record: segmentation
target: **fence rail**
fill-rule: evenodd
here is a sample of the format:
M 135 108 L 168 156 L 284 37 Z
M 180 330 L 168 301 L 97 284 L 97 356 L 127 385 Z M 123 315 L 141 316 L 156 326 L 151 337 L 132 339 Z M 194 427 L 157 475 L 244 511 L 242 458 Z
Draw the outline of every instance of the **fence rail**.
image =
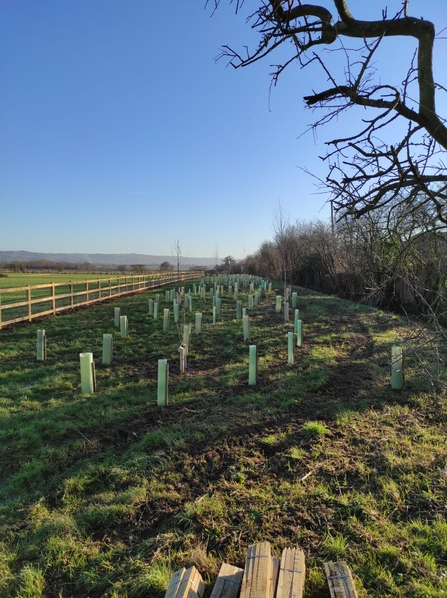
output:
M 139 275 L 119 277 L 88 279 L 84 281 L 53 283 L 0 289 L 0 329 L 8 325 L 24 321 L 31 321 L 36 318 L 49 315 L 55 315 L 60 312 L 132 293 L 140 292 L 169 284 L 179 283 L 203 277 L 203 271 L 185 271 L 183 272 L 173 272 L 148 275 Z

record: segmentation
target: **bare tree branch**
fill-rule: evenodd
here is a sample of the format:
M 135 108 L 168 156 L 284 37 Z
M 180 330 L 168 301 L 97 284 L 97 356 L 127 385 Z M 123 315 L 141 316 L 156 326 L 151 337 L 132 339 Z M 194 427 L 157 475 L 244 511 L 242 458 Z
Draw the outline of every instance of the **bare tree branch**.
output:
M 447 92 L 447 86 L 435 81 L 433 71 L 433 50 L 436 37 L 434 24 L 427 20 L 410 16 L 406 0 L 393 17 L 388 19 L 387 9 L 382 10 L 382 18 L 377 20 L 359 20 L 350 12 L 347 0 L 333 0 L 333 11 L 315 2 L 303 3 L 299 0 L 259 0 L 258 8 L 249 19 L 260 36 L 258 47 L 244 56 L 228 46 L 223 47 L 220 57 L 226 57 L 235 68 L 246 67 L 272 54 L 281 47 L 288 48 L 290 55 L 274 66 L 272 81 L 275 86 L 281 73 L 296 61 L 303 68 L 319 63 L 326 81 L 326 88 L 304 96 L 304 102 L 310 109 L 323 111 L 323 115 L 313 123 L 312 128 L 322 127 L 344 111 L 358 106 L 378 114 L 362 121 L 365 125 L 356 133 L 347 134 L 327 142 L 328 152 L 322 158 L 328 165 L 328 176 L 322 183 L 329 193 L 329 199 L 337 211 L 338 217 L 359 216 L 384 206 L 394 209 L 393 201 L 403 189 L 413 190 L 412 197 L 423 191 L 434 207 L 441 222 L 447 223 L 446 199 L 447 171 L 445 164 L 445 153 L 447 149 L 447 123 L 436 111 L 436 92 Z M 374 64 L 379 47 L 386 46 L 388 38 L 409 38 L 416 40 L 416 48 L 402 82 L 382 82 L 380 69 Z M 343 80 L 332 72 L 323 49 L 341 49 L 346 59 Z M 344 38 L 355 39 L 360 46 L 348 51 L 340 41 Z M 360 53 L 357 61 L 351 62 L 352 52 Z M 397 131 L 396 125 L 406 122 L 408 126 Z M 238 0 L 235 5 L 237 12 L 244 2 Z M 214 8 L 218 6 L 221 0 L 214 0 Z

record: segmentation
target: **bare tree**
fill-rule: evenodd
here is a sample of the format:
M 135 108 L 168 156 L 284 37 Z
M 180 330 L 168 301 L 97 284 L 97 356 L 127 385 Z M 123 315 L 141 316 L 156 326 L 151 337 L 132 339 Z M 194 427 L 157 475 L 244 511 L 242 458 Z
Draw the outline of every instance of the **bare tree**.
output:
M 177 276 L 179 282 L 180 279 L 180 269 L 183 264 L 186 261 L 187 257 L 183 258 L 182 256 L 182 252 L 179 240 L 174 241 L 174 247 L 172 251 L 172 254 L 175 260 L 175 264 L 177 272 Z
M 259 0 L 258 7 L 250 17 L 252 28 L 261 35 L 258 47 L 243 54 L 228 46 L 223 46 L 221 56 L 226 57 L 234 68 L 246 67 L 268 56 L 281 47 L 281 63 L 274 66 L 272 84 L 276 85 L 281 74 L 294 62 L 302 68 L 318 66 L 323 77 L 323 89 L 303 96 L 307 107 L 323 109 L 311 128 L 322 126 L 337 118 L 344 111 L 357 107 L 365 109 L 358 118 L 359 129 L 351 134 L 346 128 L 340 137 L 327 142 L 328 150 L 322 159 L 329 165 L 326 180 L 319 180 L 323 188 L 327 190 L 338 219 L 345 215 L 358 217 L 378 208 L 397 209 L 402 199 L 408 212 L 430 206 L 436 210 L 438 220 L 447 225 L 447 169 L 445 162 L 447 143 L 446 121 L 436 110 L 436 93 L 447 92 L 446 85 L 435 81 L 433 71 L 433 51 L 436 38 L 434 24 L 422 17 L 413 17 L 408 14 L 408 0 L 399 3 L 400 7 L 390 19 L 384 7 L 379 18 L 367 20 L 356 19 L 350 11 L 346 0 L 333 0 L 333 12 L 314 1 L 302 5 L 301 0 Z M 380 58 L 390 61 L 390 52 L 384 53 L 390 38 L 413 38 L 415 42 L 414 54 L 409 57 L 406 73 L 396 76 L 397 81 L 383 81 L 383 73 L 380 69 Z M 371 10 L 377 11 L 377 3 L 367 3 Z M 244 0 L 235 0 L 237 12 Z M 221 0 L 214 0 L 213 4 L 216 9 Z M 346 38 L 352 47 L 344 47 Z
M 219 247 L 217 243 L 215 246 L 215 249 L 213 255 L 215 262 L 215 267 L 217 270 L 217 266 L 218 268 L 220 262 L 219 255 Z
M 290 222 L 290 218 L 285 213 L 281 203 L 280 202 L 275 210 L 273 222 L 274 241 L 277 248 L 281 269 L 284 286 L 284 300 L 286 300 L 287 294 L 287 286 L 291 281 L 291 273 L 296 264 L 297 259 L 297 248 L 295 228 Z

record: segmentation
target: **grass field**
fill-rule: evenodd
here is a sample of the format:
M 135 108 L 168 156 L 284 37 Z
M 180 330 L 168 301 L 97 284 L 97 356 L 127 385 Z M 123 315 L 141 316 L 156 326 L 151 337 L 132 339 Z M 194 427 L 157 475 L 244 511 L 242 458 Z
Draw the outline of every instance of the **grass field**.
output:
M 56 284 L 54 291 L 56 308 L 71 307 L 71 291 L 75 294 L 73 298 L 73 305 L 87 301 L 86 290 L 88 285 L 89 295 L 89 301 L 94 301 L 102 297 L 108 297 L 109 292 L 113 295 L 118 295 L 118 280 L 120 281 L 121 291 L 125 288 L 129 290 L 138 289 L 139 281 L 146 281 L 150 278 L 166 275 L 166 273 L 154 272 L 139 276 L 125 275 L 69 274 L 10 274 L 0 277 L 0 304 L 3 308 L 0 320 L 5 324 L 10 320 L 21 318 L 28 321 L 28 290 L 31 294 L 33 315 L 52 310 L 52 283 Z M 108 288 L 111 283 L 112 289 Z
M 306 598 L 328 598 L 322 565 L 325 560 L 344 559 L 351 565 L 359 597 L 436 598 L 447 594 L 447 401 L 443 393 L 434 391 L 422 369 L 431 367 L 430 354 L 409 355 L 405 360 L 405 388 L 401 392 L 390 390 L 390 345 L 415 333 L 415 328 L 395 316 L 299 288 L 299 305 L 304 331 L 304 346 L 296 349 L 295 365 L 287 365 L 287 332 L 294 327 L 274 311 L 274 296 L 267 297 L 250 313 L 252 340 L 244 343 L 241 321 L 235 320 L 235 302 L 224 294 L 222 314 L 213 327 L 210 299 L 193 298 L 193 309 L 185 318 L 193 324 L 195 311 L 203 311 L 204 333 L 192 336 L 187 375 L 179 374 L 179 331 L 172 321 L 167 331 L 148 314 L 147 299 L 159 293 L 164 307 L 164 288 L 35 323 L 6 328 L 0 332 L 0 595 L 6 598 L 163 597 L 172 571 L 194 564 L 207 582 L 207 597 L 222 560 L 242 567 L 248 544 L 269 539 L 277 555 L 284 547 L 299 544 L 307 554 Z M 92 351 L 96 362 L 97 391 L 93 396 L 80 394 L 79 352 Z M 170 364 L 170 399 L 167 408 L 156 407 L 157 361 L 166 357 Z M 256 344 L 260 355 L 258 385 L 248 387 L 248 344 Z M 101 366 L 102 334 L 114 334 L 114 359 L 111 366 Z M 129 318 L 129 337 L 122 339 L 112 323 L 115 305 Z M 47 361 L 36 362 L 36 330 L 47 330 Z
M 91 280 L 114 278 L 118 276 L 123 277 L 125 275 L 111 274 L 98 274 L 94 273 L 90 274 L 65 273 L 57 274 L 41 274 L 19 273 L 7 273 L 7 276 L 0 276 L 0 290 L 8 288 L 22 287 L 28 285 L 32 285 L 49 284 L 53 282 L 57 283 L 80 282 L 84 282 L 86 279 Z

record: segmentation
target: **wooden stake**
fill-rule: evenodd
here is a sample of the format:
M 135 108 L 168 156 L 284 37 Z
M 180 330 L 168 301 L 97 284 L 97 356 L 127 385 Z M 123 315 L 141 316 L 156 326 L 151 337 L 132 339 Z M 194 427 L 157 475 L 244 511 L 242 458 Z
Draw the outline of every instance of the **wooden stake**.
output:
M 229 564 L 223 563 L 221 567 L 212 592 L 210 598 L 237 598 L 242 580 L 244 570 Z
M 175 572 L 171 578 L 171 580 L 165 595 L 165 598 L 202 598 L 204 592 L 205 586 L 198 570 L 194 566 L 188 569 L 184 568 Z
M 357 594 L 353 582 L 352 576 L 349 568 L 346 562 L 341 561 L 339 562 L 334 562 L 324 563 L 324 567 L 328 582 L 331 598 L 357 598 Z
M 169 368 L 167 359 L 159 359 L 158 362 L 158 374 L 157 397 L 157 402 L 158 406 L 166 406 L 168 402 L 168 376 Z
M 280 563 L 280 559 L 276 558 L 278 557 L 273 557 L 272 560 L 272 567 L 270 583 L 270 598 L 275 598 L 278 581 Z
M 272 571 L 272 562 L 271 551 L 269 542 L 262 542 L 257 544 L 251 545 L 248 549 L 243 580 L 242 583 L 240 598 L 270 598 L 270 591 Z
M 305 561 L 304 552 L 298 548 L 290 548 L 283 551 L 281 560 L 276 598 L 302 598 L 304 589 L 305 567 Z

